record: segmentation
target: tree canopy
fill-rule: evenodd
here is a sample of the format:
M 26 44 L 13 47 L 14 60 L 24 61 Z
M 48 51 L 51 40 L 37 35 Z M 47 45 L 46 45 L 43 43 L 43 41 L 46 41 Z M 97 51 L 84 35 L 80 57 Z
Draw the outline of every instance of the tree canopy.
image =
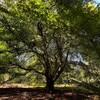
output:
M 48 91 L 52 91 L 54 88 L 54 84 L 60 77 L 63 73 L 68 73 L 69 71 L 70 73 L 73 68 L 77 68 L 77 66 L 81 66 L 80 69 L 84 70 L 84 77 L 90 78 L 90 79 L 94 78 L 95 82 L 99 81 L 100 75 L 100 32 L 100 9 L 99 5 L 95 5 L 92 1 L 74 0 L 68 1 L 70 0 L 14 0 L 2 0 L 0 3 L 0 73 L 12 73 L 14 72 L 9 69 L 17 68 L 21 69 L 17 72 L 23 72 L 24 74 L 23 70 L 30 72 L 38 73 L 39 74 L 45 76 L 46 87 Z M 73 78 L 74 76 L 74 72 L 72 76 Z M 96 79 L 93 77 L 97 77 Z M 17 76 L 16 74 L 15 77 Z

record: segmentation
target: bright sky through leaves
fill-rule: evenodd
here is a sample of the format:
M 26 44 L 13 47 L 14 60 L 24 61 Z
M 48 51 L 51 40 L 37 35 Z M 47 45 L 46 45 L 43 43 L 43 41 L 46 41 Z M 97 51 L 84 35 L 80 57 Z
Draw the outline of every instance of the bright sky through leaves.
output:
M 100 0 L 93 0 L 97 3 L 100 3 Z

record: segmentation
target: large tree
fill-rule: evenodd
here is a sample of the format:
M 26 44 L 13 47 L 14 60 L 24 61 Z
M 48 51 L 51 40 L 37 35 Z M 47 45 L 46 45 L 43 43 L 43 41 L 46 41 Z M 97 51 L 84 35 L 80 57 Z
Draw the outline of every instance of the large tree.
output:
M 85 50 L 93 51 L 93 49 L 91 50 L 89 49 L 94 47 L 95 42 L 97 41 L 93 41 L 94 37 L 94 35 L 98 37 L 96 33 L 100 30 L 96 28 L 99 27 L 99 22 L 98 22 L 100 14 L 98 14 L 100 10 L 95 7 L 93 13 L 88 7 L 88 3 L 86 4 L 77 0 L 73 1 L 72 3 L 63 1 L 62 3 L 57 2 L 59 1 L 47 0 L 48 1 L 42 0 L 3 0 L 0 7 L 0 39 L 6 46 L 6 47 L 0 50 L 0 53 L 2 53 L 1 58 L 2 56 L 6 59 L 4 60 L 0 60 L 1 64 L 0 66 L 6 66 L 11 68 L 16 67 L 29 71 L 33 71 L 34 72 L 45 76 L 46 80 L 46 87 L 47 91 L 53 91 L 54 89 L 54 84 L 56 81 L 60 76 L 64 70 L 69 68 L 71 63 L 75 65 L 76 63 L 82 66 L 87 66 L 81 56 L 83 53 L 88 54 Z M 98 50 L 95 51 L 99 53 L 99 46 L 95 46 Z M 79 60 L 75 60 L 75 56 L 79 55 L 80 56 L 76 59 L 80 59 Z M 89 45 L 89 48 L 86 46 Z M 96 27 L 92 26 L 96 25 Z M 74 54 L 72 53 L 75 52 Z

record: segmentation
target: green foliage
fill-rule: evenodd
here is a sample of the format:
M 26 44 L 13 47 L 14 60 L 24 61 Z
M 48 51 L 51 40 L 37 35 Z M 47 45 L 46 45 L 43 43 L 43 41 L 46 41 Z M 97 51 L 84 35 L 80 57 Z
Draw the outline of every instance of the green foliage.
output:
M 61 82 L 66 79 L 66 75 L 71 81 L 71 78 L 76 78 L 79 80 L 83 81 L 94 79 L 94 82 L 98 81 L 99 78 L 95 79 L 95 76 L 99 77 L 100 66 L 100 33 L 99 35 L 100 29 L 100 7 L 93 4 L 92 1 L 87 3 L 83 3 L 83 0 L 72 0 L 72 3 L 67 0 L 62 0 L 62 2 L 60 2 L 60 0 L 25 0 L 4 0 L 4 2 L 0 4 L 0 59 L 0 64 L 1 74 L 4 73 L 9 73 L 13 79 L 14 77 L 16 82 L 27 81 L 33 82 L 34 80 L 35 79 L 42 80 L 43 77 L 38 75 L 33 75 L 32 76 L 33 72 L 37 72 L 48 77 L 54 81 L 55 81 L 59 78 L 58 82 L 59 81 Z M 68 62 L 66 58 L 64 58 L 64 53 L 67 53 L 65 52 L 69 53 L 78 52 L 83 56 L 84 62 L 89 62 L 88 66 L 83 64 L 84 65 L 78 65 L 80 66 L 80 70 L 76 70 L 77 66 L 77 65 L 72 63 Z M 90 76 L 87 74 L 90 73 Z M 43 83 L 45 80 L 44 78 Z M 31 77 L 30 79 L 28 78 Z M 26 78 L 25 80 L 23 79 Z

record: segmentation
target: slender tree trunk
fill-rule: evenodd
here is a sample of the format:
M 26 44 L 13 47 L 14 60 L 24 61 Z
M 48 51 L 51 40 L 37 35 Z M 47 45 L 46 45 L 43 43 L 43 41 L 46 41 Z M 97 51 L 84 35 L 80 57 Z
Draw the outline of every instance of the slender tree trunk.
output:
M 54 92 L 54 82 L 52 78 L 46 77 L 46 91 L 50 93 Z

